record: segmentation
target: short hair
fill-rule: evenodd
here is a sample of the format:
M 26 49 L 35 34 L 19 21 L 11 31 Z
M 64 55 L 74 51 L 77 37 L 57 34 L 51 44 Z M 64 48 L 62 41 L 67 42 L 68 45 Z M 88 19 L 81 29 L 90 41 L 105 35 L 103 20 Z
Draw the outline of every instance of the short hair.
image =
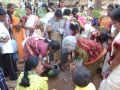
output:
M 93 8 L 91 7 L 88 8 L 93 10 Z
M 28 5 L 24 8 L 27 8 L 32 11 L 32 9 L 31 5 Z
M 64 11 L 64 15 L 70 15 L 71 14 L 71 10 L 69 9 L 65 9 Z
M 62 13 L 61 9 L 57 9 L 55 12 L 55 16 L 58 17 L 62 17 Z
M 73 81 L 77 86 L 81 87 L 85 87 L 90 83 L 91 79 L 91 74 L 89 70 L 85 67 L 81 66 L 77 66 L 73 71 L 73 76 L 72 74 Z
M 115 5 L 114 4 L 110 4 L 106 7 L 109 8 L 109 7 L 112 8 L 114 10 L 115 9 Z
M 77 12 L 78 13 L 79 12 L 78 8 L 74 7 L 72 10 L 72 13 Z
M 114 10 L 111 15 L 110 18 L 113 20 L 120 22 L 120 8 L 119 8 L 115 10 Z
M 60 45 L 58 41 L 54 40 L 53 40 L 49 42 L 48 45 L 50 47 L 54 50 L 59 50 L 60 49 Z
M 80 7 L 83 8 L 84 11 L 84 6 L 82 6 Z
M 49 7 L 54 5 L 54 3 L 50 2 L 49 5 Z

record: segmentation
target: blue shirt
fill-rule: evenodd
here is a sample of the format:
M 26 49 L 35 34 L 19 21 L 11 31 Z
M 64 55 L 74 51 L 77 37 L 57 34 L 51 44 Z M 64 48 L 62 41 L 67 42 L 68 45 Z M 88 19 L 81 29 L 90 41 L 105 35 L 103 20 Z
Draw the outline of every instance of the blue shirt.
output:
M 17 52 L 17 45 L 16 40 L 12 38 L 11 40 L 13 49 L 13 53 Z

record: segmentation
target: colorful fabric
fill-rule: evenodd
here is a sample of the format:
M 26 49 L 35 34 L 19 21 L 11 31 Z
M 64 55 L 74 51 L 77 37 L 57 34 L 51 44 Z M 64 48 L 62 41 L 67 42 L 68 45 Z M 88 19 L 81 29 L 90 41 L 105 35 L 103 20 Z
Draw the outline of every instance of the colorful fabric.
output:
M 35 28 L 36 24 L 37 24 L 38 18 L 36 15 L 32 15 L 31 13 L 31 15 L 27 17 L 27 19 L 25 23 L 25 27 L 27 28 L 31 28 L 31 27 Z M 28 29 L 25 30 L 26 37 L 29 37 L 30 35 L 30 30 Z
M 108 77 L 101 82 L 100 87 L 98 90 L 120 90 L 120 65 L 118 65 L 109 75 Z M 112 47 L 111 56 L 114 56 L 113 59 L 117 53 L 116 52 L 120 50 L 119 48 L 120 46 L 120 31 L 117 36 L 115 38 L 112 44 Z M 111 60 L 112 62 L 112 59 Z
M 12 28 L 12 24 L 10 18 L 8 14 L 6 14 L 6 22 L 9 26 L 8 25 L 8 29 L 11 29 Z
M 76 86 L 75 90 L 96 90 L 96 89 L 93 83 L 89 83 L 86 87 L 80 87 Z
M 12 28 L 13 33 L 13 37 L 14 37 L 17 43 L 18 47 L 17 46 L 19 60 L 23 60 L 23 50 L 22 43 L 24 39 L 23 35 L 24 31 L 24 29 L 21 29 L 19 32 L 15 29 L 17 28 Z M 19 22 L 20 21 L 19 18 L 15 17 L 15 14 L 12 14 L 12 20 L 13 18 L 12 25 L 12 26 L 17 25 Z
M 29 80 L 30 84 L 30 86 L 28 87 L 24 87 L 19 85 L 19 84 L 21 81 L 23 77 L 24 73 L 22 71 L 17 81 L 17 85 L 15 89 L 16 90 L 48 90 L 48 83 L 47 85 L 48 78 L 47 77 L 43 77 L 39 76 L 36 74 L 32 74 L 28 75 Z
M 80 54 L 80 56 L 83 60 L 84 64 L 87 65 L 94 63 L 100 59 L 104 54 L 105 56 L 106 51 L 100 44 L 92 40 L 85 39 L 79 38 L 77 42 L 77 46 L 75 51 L 76 51 L 79 56 Z
M 101 20 L 100 25 L 100 27 L 103 27 L 104 25 L 105 29 L 107 29 L 108 31 L 109 25 L 111 22 L 111 21 L 110 17 L 105 17 Z
M 78 19 L 78 20 L 82 22 L 83 25 L 86 24 L 87 20 L 83 17 L 79 16 Z
M 26 41 L 24 45 L 24 52 L 23 56 L 24 60 L 26 60 L 31 56 L 39 56 L 40 53 L 43 57 L 46 55 L 48 48 L 47 44 L 45 44 L 44 40 L 41 39 L 41 41 L 39 38 L 35 37 L 29 37 Z

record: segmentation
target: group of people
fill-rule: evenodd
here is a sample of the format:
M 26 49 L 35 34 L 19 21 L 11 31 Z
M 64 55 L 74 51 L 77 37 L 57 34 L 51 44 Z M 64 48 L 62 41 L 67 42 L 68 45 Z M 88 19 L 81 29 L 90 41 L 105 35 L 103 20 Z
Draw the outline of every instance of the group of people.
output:
M 88 7 L 88 13 L 84 10 L 84 6 L 81 6 L 79 11 L 79 9 L 75 7 L 71 10 L 65 6 L 65 0 L 59 0 L 59 4 L 58 7 L 54 7 L 54 3 L 50 2 L 49 5 L 45 4 L 41 0 L 38 8 L 45 8 L 46 12 L 44 17 L 40 17 L 35 14 L 31 5 L 28 4 L 29 0 L 27 1 L 24 8 L 27 14 L 21 18 L 17 18 L 15 15 L 15 6 L 12 2 L 7 5 L 7 11 L 5 11 L 3 6 L 1 2 L 0 3 L 0 46 L 0 53 L 1 51 L 0 58 L 0 85 L 2 90 L 9 90 L 5 83 L 5 77 L 10 76 L 10 80 L 17 80 L 17 85 L 15 90 L 48 90 L 48 83 L 47 85 L 48 78 L 41 75 L 46 74 L 49 76 L 54 77 L 58 75 L 60 71 L 59 68 L 64 71 L 68 68 L 71 63 L 74 63 L 77 57 L 81 57 L 82 66 L 76 66 L 72 73 L 73 82 L 74 82 L 76 86 L 75 90 L 96 90 L 92 82 L 94 79 L 96 73 L 101 67 L 101 71 L 100 75 L 104 78 L 100 85 L 99 90 L 120 90 L 120 84 L 119 86 L 120 80 L 119 72 L 120 66 L 120 35 L 119 31 L 120 29 L 120 9 L 118 5 L 112 4 L 108 5 L 107 9 L 107 13 L 99 18 L 94 25 L 94 18 L 92 15 L 93 5 L 92 0 L 90 0 Z M 25 64 L 24 68 L 24 72 L 21 72 L 18 78 L 16 73 L 19 69 L 17 67 L 17 63 L 18 59 L 20 61 L 24 60 Z M 92 18 L 88 19 L 80 14 L 84 12 L 88 16 Z M 56 62 L 60 61 L 60 63 Z

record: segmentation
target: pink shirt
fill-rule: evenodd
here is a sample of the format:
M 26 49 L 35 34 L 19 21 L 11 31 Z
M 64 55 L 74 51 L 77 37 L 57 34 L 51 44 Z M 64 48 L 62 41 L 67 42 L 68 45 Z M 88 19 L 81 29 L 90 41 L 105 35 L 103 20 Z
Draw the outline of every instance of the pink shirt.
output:
M 39 42 L 37 44 L 38 49 L 40 53 L 42 56 L 43 57 L 45 57 L 48 50 L 48 45 L 43 41 L 45 40 L 39 40 Z

